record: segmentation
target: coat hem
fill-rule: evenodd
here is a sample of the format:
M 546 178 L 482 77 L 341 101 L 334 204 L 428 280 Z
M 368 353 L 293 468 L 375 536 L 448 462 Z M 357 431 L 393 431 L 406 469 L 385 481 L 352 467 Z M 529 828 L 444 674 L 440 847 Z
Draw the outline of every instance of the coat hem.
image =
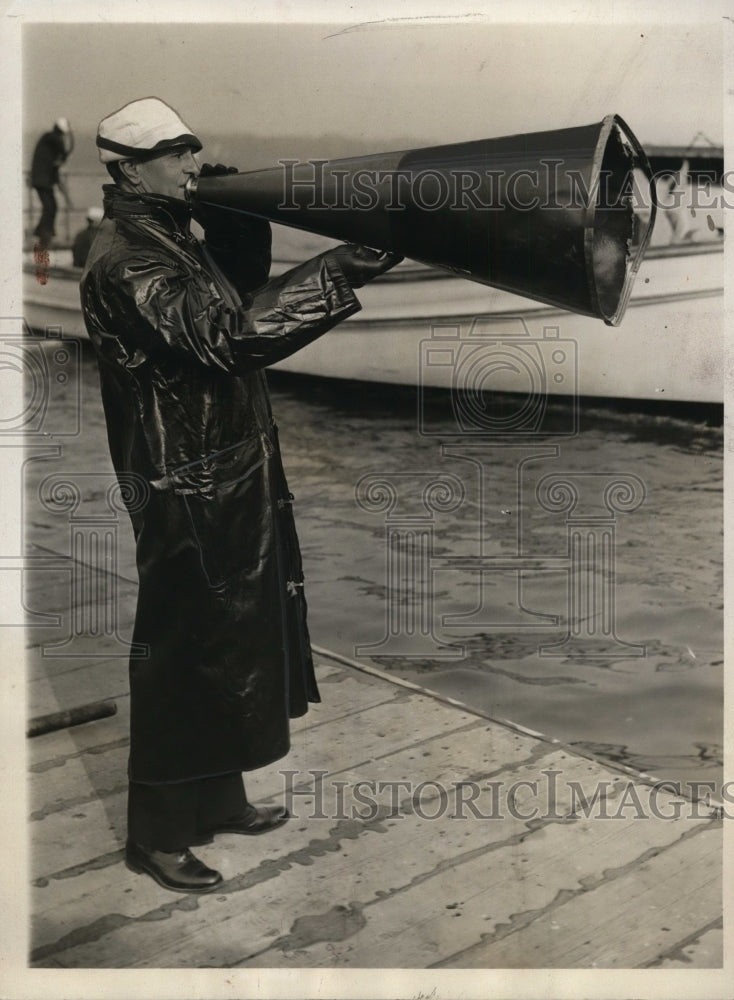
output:
M 185 777 L 149 779 L 134 778 L 130 770 L 128 776 L 129 783 L 148 785 L 161 785 L 178 784 L 238 773 L 246 773 L 266 767 L 287 756 L 291 749 L 289 744 L 287 748 L 273 756 L 255 764 L 245 764 L 209 772 L 192 774 Z

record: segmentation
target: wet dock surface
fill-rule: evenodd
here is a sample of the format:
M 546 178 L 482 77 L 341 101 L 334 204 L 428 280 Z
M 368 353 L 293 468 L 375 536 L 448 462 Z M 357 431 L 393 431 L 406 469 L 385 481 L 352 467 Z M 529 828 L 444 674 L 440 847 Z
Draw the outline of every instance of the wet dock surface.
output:
M 28 710 L 33 718 L 104 699 L 116 702 L 117 715 L 28 740 L 31 781 L 32 963 L 37 967 L 719 968 L 722 962 L 721 821 L 714 810 L 652 785 L 640 771 L 680 781 L 721 779 L 721 430 L 705 421 L 586 411 L 582 432 L 560 446 L 552 438 L 527 448 L 490 450 L 491 474 L 485 494 L 478 493 L 479 473 L 441 449 L 448 419 L 440 404 L 424 416 L 442 433 L 416 434 L 415 406 L 397 391 L 390 405 L 377 389 L 340 397 L 319 384 L 274 379 L 274 403 L 304 552 L 312 633 L 324 701 L 294 725 L 292 754 L 275 767 L 247 777 L 253 801 L 289 801 L 295 816 L 281 831 L 256 839 L 221 838 L 199 854 L 226 876 L 222 890 L 206 898 L 175 896 L 123 866 L 127 743 L 127 656 L 136 592 L 132 534 L 114 490 L 93 360 L 82 348 L 78 381 L 54 391 L 49 432 L 30 441 L 26 459 L 26 546 L 37 568 L 24 574 L 28 629 Z M 538 647 L 563 640 L 564 566 L 526 574 L 518 600 L 516 563 L 485 590 L 480 609 L 505 625 L 452 629 L 445 616 L 471 613 L 477 605 L 477 573 L 462 576 L 444 562 L 426 631 L 406 627 L 407 590 L 391 611 L 387 597 L 406 581 L 386 574 L 386 514 L 359 500 L 357 485 L 371 475 L 411 485 L 451 474 L 465 487 L 462 505 L 433 514 L 431 557 L 518 554 L 555 558 L 565 545 L 568 519 L 530 504 L 538 482 L 559 468 L 567 478 L 591 470 L 642 479 L 645 504 L 616 520 L 618 655 L 541 657 Z M 425 579 L 413 578 L 413 606 L 426 607 Z M 525 629 L 556 614 L 560 626 Z M 625 656 L 635 644 L 646 647 L 642 656 Z M 535 465 L 528 487 L 518 474 Z M 516 513 L 528 511 L 519 537 Z M 482 535 L 480 513 L 492 523 Z
M 722 966 L 721 879 L 722 823 L 707 811 L 658 792 L 652 814 L 650 788 L 546 741 L 492 722 L 474 712 L 379 675 L 320 657 L 317 674 L 325 700 L 294 726 L 293 752 L 276 767 L 248 777 L 248 793 L 257 802 L 287 802 L 294 816 L 285 827 L 259 839 L 224 835 L 197 854 L 225 875 L 221 889 L 207 897 L 177 896 L 126 870 L 124 861 L 127 698 L 119 696 L 117 716 L 31 739 L 32 965 L 39 968 L 309 968 L 714 968 Z

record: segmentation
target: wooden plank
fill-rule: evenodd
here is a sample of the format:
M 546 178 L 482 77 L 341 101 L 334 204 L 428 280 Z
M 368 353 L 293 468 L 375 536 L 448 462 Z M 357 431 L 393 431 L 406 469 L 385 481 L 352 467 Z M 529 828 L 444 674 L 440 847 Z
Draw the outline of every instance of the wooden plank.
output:
M 307 783 L 313 784 L 312 770 L 341 771 L 346 766 L 362 765 L 374 757 L 376 745 L 385 754 L 430 738 L 441 732 L 449 734 L 467 725 L 482 726 L 484 721 L 427 698 L 419 716 L 412 718 L 410 731 L 405 730 L 406 714 L 411 715 L 401 688 L 386 688 L 378 682 L 367 685 L 350 677 L 349 685 L 339 689 L 339 697 L 346 703 L 364 692 L 368 701 L 379 700 L 359 712 L 354 701 L 354 712 L 329 719 L 330 709 L 326 708 L 327 722 L 318 725 L 321 706 L 313 706 L 310 728 L 302 730 L 295 742 L 292 765 L 267 769 L 266 781 L 249 787 L 252 797 L 264 795 L 282 797 L 284 786 L 283 770 L 297 771 Z M 64 767 L 64 784 L 71 803 L 69 808 L 55 809 L 47 816 L 34 794 L 34 807 L 45 817 L 33 824 L 31 834 L 34 845 L 33 860 L 34 879 L 60 869 L 80 864 L 87 858 L 92 844 L 99 844 L 99 854 L 108 851 L 109 827 L 105 813 L 93 802 L 97 796 L 120 797 L 126 785 L 125 770 L 121 763 L 122 749 L 104 755 L 93 764 L 81 758 L 69 758 Z M 79 809 L 80 804 L 88 805 L 84 837 L 80 838 Z M 104 802 L 111 810 L 119 811 L 119 803 Z
M 115 615 L 118 634 L 129 641 L 132 635 L 137 599 L 137 583 L 116 574 L 96 574 L 85 565 L 76 565 L 69 558 L 63 570 L 53 564 L 66 558 L 44 548 L 41 552 L 35 551 L 32 558 L 49 561 L 46 569 L 39 567 L 26 571 L 23 590 L 25 606 L 30 610 L 53 615 L 60 619 L 58 624 L 48 625 L 29 625 L 25 636 L 27 646 L 33 649 L 62 642 L 71 634 L 74 597 L 72 590 L 72 579 L 74 574 L 85 574 L 88 586 L 98 588 L 97 602 L 101 611 L 103 604 L 114 600 L 114 609 L 107 613 Z M 93 640 L 94 647 L 109 648 L 110 642 L 106 636 L 96 636 Z M 105 598 L 114 588 L 114 597 Z M 58 658 L 58 662 L 63 666 L 63 658 Z
M 633 968 L 650 964 L 676 940 L 721 914 L 722 902 L 721 864 L 722 832 L 719 824 L 708 823 L 693 836 L 682 837 L 668 849 L 633 866 L 622 878 L 604 881 L 562 905 L 545 910 L 532 919 L 518 923 L 518 930 L 493 940 L 491 936 L 470 950 L 441 963 L 442 967 L 479 968 L 575 968 L 588 967 L 590 955 L 597 968 Z M 721 966 L 722 956 L 718 954 L 716 964 Z
M 178 907 L 165 922 L 143 914 L 144 929 L 130 922 L 91 942 L 53 955 L 62 965 L 191 966 L 199 964 L 300 965 L 426 966 L 440 956 L 435 941 L 416 925 L 417 916 L 429 913 L 441 926 L 448 926 L 446 903 L 457 899 L 457 877 L 468 894 L 483 892 L 481 930 L 489 898 L 496 921 L 508 920 L 518 907 L 518 883 L 524 905 L 544 906 L 563 889 L 580 891 L 580 879 L 597 871 L 611 854 L 600 839 L 612 842 L 624 863 L 631 863 L 640 855 L 640 840 L 630 836 L 630 823 L 660 848 L 681 834 L 676 823 L 636 824 L 631 820 L 603 823 L 590 819 L 578 823 L 535 826 L 514 818 L 489 823 L 411 818 L 369 824 L 320 821 L 326 832 L 314 840 L 315 821 L 309 822 L 303 832 L 312 840 L 294 844 L 282 838 L 282 855 L 242 872 L 242 839 L 225 838 L 207 853 L 229 879 L 222 898 L 196 900 L 194 917 Z M 527 761 L 528 743 L 524 743 L 525 765 L 505 760 L 502 771 L 528 781 L 538 773 L 538 761 Z M 405 751 L 390 769 L 392 775 L 416 773 L 415 754 Z M 585 761 L 570 759 L 579 766 L 574 773 L 583 787 L 594 788 L 600 775 L 589 773 Z M 405 926 L 414 927 L 415 947 L 422 949 L 422 962 L 411 952 L 405 960 Z M 463 748 L 465 776 L 470 770 L 475 739 L 467 732 Z M 451 918 L 448 942 L 454 949 L 458 920 Z M 567 756 L 558 754 L 550 763 L 568 768 Z M 519 882 L 508 882 L 507 869 L 518 872 Z M 362 769 L 344 777 L 354 781 L 365 775 Z M 247 891 L 248 906 L 243 907 L 238 892 Z M 482 933 L 473 925 L 471 943 Z M 291 838 L 296 824 L 288 824 L 286 836 Z M 365 910 L 373 906 L 369 921 L 365 924 Z M 434 740 L 437 754 L 444 736 Z
M 105 698 L 118 699 L 128 694 L 128 660 L 124 657 L 105 658 L 101 652 L 99 660 L 91 658 L 68 671 L 48 677 L 39 677 L 29 683 L 27 689 L 27 709 L 29 716 L 46 714 L 50 712 L 69 709 L 77 705 Z
M 123 771 L 119 785 L 108 788 L 92 789 L 90 784 L 75 800 L 67 801 L 65 811 L 52 813 L 44 819 L 33 822 L 31 828 L 31 851 L 30 862 L 32 878 L 37 879 L 48 876 L 59 870 L 82 864 L 97 856 L 118 848 L 124 844 L 126 824 L 126 784 Z M 104 793 L 104 798 L 100 798 L 99 792 Z
M 254 878 L 256 883 L 265 878 L 279 878 L 281 868 L 293 865 L 299 868 L 325 865 L 330 873 L 328 878 L 347 879 L 351 863 L 343 860 L 339 848 L 342 839 L 349 845 L 356 839 L 365 838 L 371 842 L 379 864 L 384 849 L 381 836 L 359 820 L 339 824 L 335 819 L 306 819 L 304 807 L 299 809 L 300 815 L 274 836 L 245 841 L 235 836 L 218 839 L 215 846 L 200 849 L 201 854 L 217 864 L 228 878 Z M 75 923 L 87 924 L 92 914 L 98 914 L 100 874 L 92 869 L 65 879 L 53 880 L 35 892 L 33 908 L 43 920 L 43 937 L 34 936 L 34 946 L 47 944 L 55 926 L 59 930 Z M 417 756 L 424 774 L 436 774 L 436 762 L 441 762 L 446 772 L 468 775 L 477 759 L 477 729 L 473 727 L 451 735 L 448 745 L 446 734 L 440 733 L 424 742 L 419 751 L 413 746 L 397 754 L 395 760 L 381 759 L 386 772 L 403 775 L 415 772 Z M 105 872 L 105 907 L 113 912 L 118 912 L 118 899 L 130 888 L 128 875 L 110 869 Z M 494 753 L 494 764 L 510 768 L 527 759 L 528 746 L 520 740 L 512 740 L 503 749 L 504 757 Z M 142 877 L 135 885 L 135 891 L 141 890 L 140 915 L 150 908 L 151 891 L 157 901 L 169 899 L 170 895 Z M 328 783 L 324 790 L 324 813 L 335 817 L 332 786 Z M 295 770 L 299 770 L 301 762 L 295 754 L 285 762 Z M 365 776 L 362 766 L 349 777 Z M 289 863 L 281 861 L 284 854 L 293 856 Z M 257 871 L 267 860 L 270 866 L 263 871 Z M 351 810 L 350 800 L 345 799 L 344 809 Z M 240 907 L 239 896 L 235 895 L 235 909 Z
M 724 934 L 722 925 L 723 919 L 719 919 L 716 926 L 689 934 L 683 941 L 677 943 L 662 956 L 647 965 L 665 969 L 706 968 L 713 968 L 722 966 L 722 957 L 724 953 Z
M 120 782 L 125 774 L 128 751 L 129 695 L 119 699 L 118 717 L 103 720 L 105 724 L 91 723 L 77 729 L 63 731 L 34 739 L 30 745 L 32 750 L 32 768 L 31 795 L 33 812 L 43 814 L 59 809 L 50 807 L 68 797 L 73 799 L 92 794 L 99 787 L 108 788 Z M 308 733 L 309 742 L 320 726 L 351 718 L 359 711 L 355 704 L 358 693 L 361 709 L 372 708 L 392 699 L 399 690 L 374 683 L 368 688 L 357 679 L 349 676 L 345 684 L 330 683 L 334 668 L 318 671 L 320 682 L 329 693 L 328 700 L 313 708 L 310 714 L 294 721 L 292 728 L 294 742 L 298 741 L 300 733 Z M 275 793 L 271 787 L 268 795 Z
M 557 938 L 547 929 L 545 955 L 538 961 L 517 943 L 494 959 L 485 961 L 482 942 L 550 911 L 564 900 L 586 895 L 591 886 L 615 880 L 619 871 L 641 864 L 651 851 L 660 851 L 679 840 L 685 830 L 683 821 L 638 823 L 631 819 L 606 822 L 590 819 L 575 824 L 556 824 L 519 836 L 504 824 L 506 836 L 494 850 L 483 852 L 463 864 L 461 853 L 451 854 L 443 844 L 439 855 L 445 859 L 427 879 L 413 878 L 397 883 L 386 880 L 393 872 L 369 871 L 360 865 L 360 872 L 371 891 L 367 896 L 352 884 L 294 920 L 287 934 L 266 950 L 252 949 L 250 957 L 236 963 L 242 967 L 309 966 L 332 965 L 355 968 L 379 965 L 381 954 L 389 967 L 424 968 L 438 963 L 452 967 L 501 967 L 510 963 L 510 951 L 519 967 L 545 967 L 543 961 L 558 966 L 549 952 Z M 326 925 L 336 906 L 360 915 L 364 925 L 341 941 L 324 934 L 307 942 L 306 926 Z M 606 904 L 624 921 L 624 896 Z M 587 965 L 597 957 L 593 945 L 583 953 Z M 473 949 L 483 957 L 472 962 L 463 957 Z M 587 928 L 595 919 L 592 905 L 586 917 Z

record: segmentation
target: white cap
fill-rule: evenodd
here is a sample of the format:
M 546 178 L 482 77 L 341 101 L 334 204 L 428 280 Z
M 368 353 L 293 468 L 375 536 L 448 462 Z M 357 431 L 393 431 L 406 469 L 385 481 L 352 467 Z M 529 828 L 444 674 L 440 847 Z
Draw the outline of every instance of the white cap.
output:
M 106 117 L 99 124 L 96 142 L 103 163 L 129 159 L 146 159 L 180 146 L 187 146 L 198 152 L 203 146 L 199 140 L 171 107 L 158 98 L 145 98 L 130 103 Z
M 61 131 L 65 133 L 70 132 L 70 125 L 68 121 L 65 117 L 60 117 L 54 123 L 57 128 Z
M 86 218 L 89 222 L 100 223 L 104 216 L 104 211 L 101 207 L 93 206 L 88 208 L 86 214 Z

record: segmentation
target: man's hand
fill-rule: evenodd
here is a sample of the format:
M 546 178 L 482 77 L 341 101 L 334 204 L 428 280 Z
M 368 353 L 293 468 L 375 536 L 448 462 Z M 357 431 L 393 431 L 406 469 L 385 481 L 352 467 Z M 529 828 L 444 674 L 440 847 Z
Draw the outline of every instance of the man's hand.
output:
M 220 163 L 214 165 L 206 163 L 201 166 L 199 177 L 207 177 L 234 174 L 239 173 L 238 168 L 224 165 Z
M 390 269 L 403 260 L 401 255 L 387 252 L 383 253 L 364 247 L 349 244 L 345 244 L 327 252 L 326 256 L 334 261 L 341 269 L 352 288 L 359 288 Z

